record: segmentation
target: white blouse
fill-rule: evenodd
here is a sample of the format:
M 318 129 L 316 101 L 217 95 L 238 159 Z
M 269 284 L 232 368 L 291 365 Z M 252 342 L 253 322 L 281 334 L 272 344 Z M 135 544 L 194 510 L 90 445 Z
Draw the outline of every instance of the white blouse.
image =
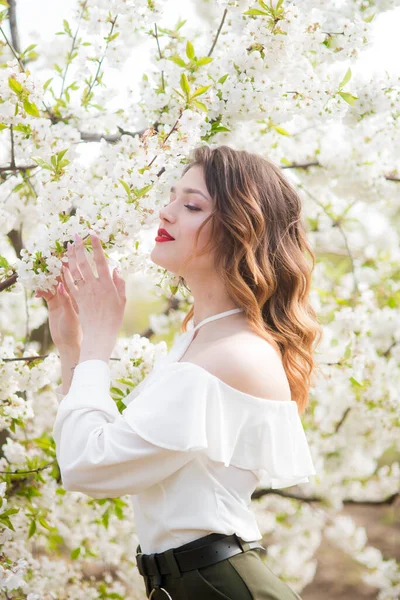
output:
M 213 532 L 237 535 L 247 541 L 262 539 L 251 505 L 251 496 L 257 486 L 281 488 L 309 481 L 309 476 L 316 474 L 296 402 L 258 398 L 235 389 L 194 363 L 179 361 L 190 344 L 194 333 L 204 323 L 243 310 L 233 309 L 209 317 L 179 336 L 166 356 L 157 362 L 151 373 L 123 400 L 127 407 L 120 413 L 109 393 L 111 378 L 110 366 L 105 361 L 94 359 L 83 361 L 76 366 L 68 394 L 62 395 L 60 385 L 56 392 L 60 403 L 52 431 L 56 446 L 56 453 L 64 487 L 67 491 L 78 491 L 94 498 L 110 498 L 131 494 L 137 533 L 143 553 L 162 552 Z

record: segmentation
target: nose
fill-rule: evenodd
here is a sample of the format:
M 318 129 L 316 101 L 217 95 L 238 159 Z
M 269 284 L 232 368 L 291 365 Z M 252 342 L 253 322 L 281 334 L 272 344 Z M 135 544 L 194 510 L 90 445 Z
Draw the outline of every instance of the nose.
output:
M 161 221 L 165 221 L 173 223 L 174 222 L 174 218 L 170 217 L 168 212 L 169 210 L 168 204 L 167 206 L 162 207 L 159 212 L 159 217 Z

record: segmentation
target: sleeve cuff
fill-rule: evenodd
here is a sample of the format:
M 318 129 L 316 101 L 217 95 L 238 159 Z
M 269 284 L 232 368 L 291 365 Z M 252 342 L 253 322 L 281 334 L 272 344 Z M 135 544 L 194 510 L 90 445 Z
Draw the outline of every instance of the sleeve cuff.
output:
M 77 386 L 81 387 L 92 386 L 109 389 L 111 381 L 111 374 L 109 364 L 103 360 L 97 359 L 90 359 L 79 363 L 75 368 L 71 384 L 71 389 Z
M 82 385 L 87 386 L 98 385 L 101 387 L 105 386 L 109 389 L 111 381 L 111 375 L 109 366 L 105 361 L 98 359 L 91 359 L 79 363 L 75 368 L 73 378 L 71 382 L 70 390 L 74 381 L 76 381 L 75 385 L 81 386 Z M 67 394 L 62 391 L 62 384 L 56 387 L 55 392 L 59 404 Z
M 75 368 L 68 394 L 64 395 L 60 407 L 61 410 L 73 410 L 81 408 L 93 408 L 108 413 L 113 419 L 120 414 L 115 403 L 110 396 L 111 372 L 108 363 L 99 359 L 91 359 L 79 363 Z

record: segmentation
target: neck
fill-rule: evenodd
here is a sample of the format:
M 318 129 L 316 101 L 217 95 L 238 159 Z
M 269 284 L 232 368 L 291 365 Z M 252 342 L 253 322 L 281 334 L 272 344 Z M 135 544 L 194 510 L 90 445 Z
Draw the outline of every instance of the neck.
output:
M 192 274 L 185 278 L 187 284 L 190 290 L 194 300 L 194 304 L 193 327 L 208 317 L 213 315 L 233 309 L 239 306 L 230 298 L 222 281 L 216 274 L 211 276 L 208 271 L 204 276 L 199 276 L 198 272 L 194 278 Z

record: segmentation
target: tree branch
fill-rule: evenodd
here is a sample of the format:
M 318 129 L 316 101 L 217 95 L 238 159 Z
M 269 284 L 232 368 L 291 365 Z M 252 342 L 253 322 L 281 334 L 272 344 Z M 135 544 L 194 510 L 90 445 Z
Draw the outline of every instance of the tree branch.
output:
M 260 498 L 266 495 L 272 494 L 308 503 L 319 503 L 326 502 L 325 498 L 320 498 L 316 496 L 305 497 L 294 493 L 283 492 L 278 489 L 259 489 L 254 492 L 251 497 L 251 500 Z M 359 501 L 351 499 L 344 499 L 342 504 L 362 506 L 371 505 L 392 505 L 400 495 L 397 491 L 385 499 L 376 501 L 374 500 L 369 500 Z
M 8 11 L 10 27 L 12 45 L 15 49 L 18 54 L 21 50 L 20 48 L 20 44 L 17 24 L 16 11 L 16 0 L 8 0 L 9 7 L 9 11 Z
M 66 78 L 68 70 L 75 47 L 75 44 L 77 36 L 79 30 L 80 22 L 83 16 L 85 8 L 86 8 L 87 0 L 83 3 L 83 4 L 81 12 L 79 18 L 77 27 L 72 42 L 72 46 L 70 51 L 68 54 L 66 67 L 63 75 L 61 88 L 60 97 L 62 99 L 64 88 Z
M 212 53 L 216 44 L 223 25 L 228 11 L 225 8 L 223 15 L 220 25 L 217 31 L 216 36 L 211 47 L 209 52 L 207 56 L 211 56 Z

